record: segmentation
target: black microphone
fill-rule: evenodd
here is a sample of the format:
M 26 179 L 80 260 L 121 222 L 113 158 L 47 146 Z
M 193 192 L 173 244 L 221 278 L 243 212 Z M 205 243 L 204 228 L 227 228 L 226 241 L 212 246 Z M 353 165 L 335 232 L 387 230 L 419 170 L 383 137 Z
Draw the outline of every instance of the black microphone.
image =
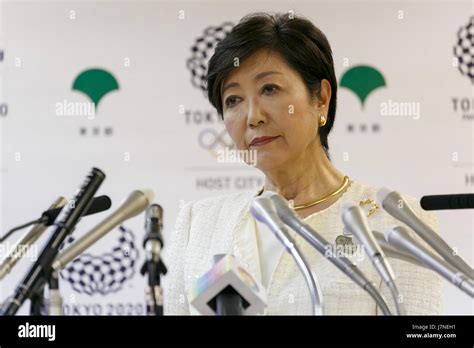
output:
M 111 199 L 107 195 L 104 195 L 93 198 L 92 203 L 85 213 L 82 215 L 85 216 L 95 214 L 107 210 L 111 207 Z M 48 226 L 52 225 L 61 211 L 65 207 L 63 206 L 56 208 L 45 211 L 42 215 L 40 222 Z
M 51 208 L 44 212 L 42 214 L 40 218 L 27 223 L 16 227 L 10 230 L 2 237 L 0 237 L 0 243 L 4 241 L 8 238 L 15 232 L 31 225 L 40 226 L 43 228 L 38 232 L 38 237 L 47 227 L 52 225 L 61 211 L 67 203 L 66 199 L 66 203 L 61 201 L 61 202 L 55 205 L 55 208 Z M 97 213 L 104 211 L 110 208 L 111 204 L 111 201 L 109 197 L 105 195 L 101 196 L 95 197 L 91 205 L 88 210 L 83 216 L 91 215 Z M 37 231 L 33 231 L 33 235 Z
M 161 287 L 160 288 L 161 281 L 160 279 L 161 275 L 166 275 L 168 269 L 159 256 L 164 245 L 163 237 L 161 232 L 163 227 L 163 208 L 157 204 L 152 204 L 147 208 L 145 222 L 145 231 L 146 231 L 143 243 L 143 246 L 146 252 L 146 260 L 141 269 L 141 274 L 143 275 L 148 274 L 148 289 L 149 293 L 147 299 L 147 314 L 160 316 L 163 315 L 163 297 Z
M 55 223 L 56 228 L 47 242 L 37 260 L 17 287 L 14 294 L 5 309 L 4 315 L 15 315 L 26 299 L 30 298 L 40 290 L 50 278 L 51 270 L 51 266 L 59 251 L 60 247 L 66 238 L 72 231 L 81 218 L 91 205 L 94 195 L 97 191 L 105 178 L 105 174 L 99 169 L 93 168 L 88 176 L 71 201 L 61 212 Z
M 467 194 L 455 194 L 437 195 L 433 195 L 423 196 L 420 201 L 421 207 L 425 210 L 440 210 L 463 209 L 474 209 L 474 193 L 469 193 Z
M 146 250 L 148 244 L 152 244 L 156 242 L 160 243 L 160 248 L 163 248 L 164 243 L 161 232 L 163 227 L 163 209 L 160 205 L 156 204 L 151 204 L 147 209 L 146 213 L 145 228 L 146 234 L 143 242 L 143 246 Z
M 52 225 L 62 209 L 67 203 L 67 199 L 63 197 L 52 205 L 57 208 L 52 208 L 52 207 L 43 213 L 41 218 L 36 222 L 33 228 L 23 236 L 12 251 L 7 256 L 0 265 L 0 280 L 6 276 L 20 259 L 26 251 L 35 241 L 39 239 L 48 226 Z M 83 216 L 89 215 L 104 211 L 110 208 L 111 204 L 111 200 L 108 196 L 104 195 L 102 196 L 94 197 L 92 204 L 88 210 Z M 6 234 L 4 238 L 8 238 L 12 231 L 18 230 L 15 228 Z

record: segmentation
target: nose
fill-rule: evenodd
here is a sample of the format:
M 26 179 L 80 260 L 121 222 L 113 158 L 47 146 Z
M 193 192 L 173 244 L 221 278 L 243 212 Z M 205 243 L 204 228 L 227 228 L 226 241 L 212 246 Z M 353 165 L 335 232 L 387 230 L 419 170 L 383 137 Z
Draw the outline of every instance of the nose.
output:
M 248 127 L 253 128 L 266 123 L 267 119 L 265 115 L 262 111 L 258 102 L 258 101 L 255 100 L 250 103 L 248 112 L 247 123 Z

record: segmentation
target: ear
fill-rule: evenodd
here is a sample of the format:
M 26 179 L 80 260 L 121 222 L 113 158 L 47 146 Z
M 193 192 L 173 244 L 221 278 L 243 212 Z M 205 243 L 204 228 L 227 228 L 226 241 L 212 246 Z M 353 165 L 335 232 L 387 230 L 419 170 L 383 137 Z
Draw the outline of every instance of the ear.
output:
M 327 115 L 329 107 L 330 99 L 331 101 L 332 90 L 331 86 L 328 80 L 324 78 L 321 82 L 320 92 L 320 96 L 318 99 L 318 109 L 319 107 L 321 113 L 325 115 Z

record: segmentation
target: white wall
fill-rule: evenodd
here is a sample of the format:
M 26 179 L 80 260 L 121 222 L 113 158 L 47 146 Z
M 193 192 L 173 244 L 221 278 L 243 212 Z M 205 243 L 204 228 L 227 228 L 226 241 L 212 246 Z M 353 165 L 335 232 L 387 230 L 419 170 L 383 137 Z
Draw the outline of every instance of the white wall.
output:
M 4 61 L 0 63 L 0 104 L 8 105 L 8 115 L 0 117 L 1 140 L 0 233 L 35 217 L 59 195 L 71 196 L 92 166 L 100 167 L 108 176 L 99 192 L 111 196 L 114 209 L 130 191 L 144 187 L 154 188 L 157 202 L 165 208 L 165 238 L 170 234 L 179 207 L 184 201 L 242 189 L 257 189 L 262 184 L 262 174 L 241 165 L 220 164 L 208 149 L 199 146 L 198 139 L 223 130 L 214 112 L 208 119 L 179 112 L 185 110 L 194 115 L 213 111 L 202 92 L 191 84 L 191 75 L 185 64 L 196 40 L 208 26 L 218 26 L 227 21 L 236 22 L 244 15 L 255 10 L 274 11 L 294 11 L 309 18 L 327 34 L 333 48 L 337 78 L 356 65 L 370 65 L 382 72 L 388 85 L 370 94 L 363 109 L 354 93 L 344 88 L 339 89 L 337 119 L 330 140 L 332 160 L 343 173 L 376 186 L 384 185 L 412 195 L 471 192 L 474 184 L 473 123 L 474 105 L 472 81 L 458 71 L 453 54 L 459 28 L 469 23 L 472 10 L 471 1 L 391 2 L 369 1 L 299 1 L 285 2 L 243 1 L 80 2 L 65 1 L 3 2 L 0 23 L 0 49 L 4 51 Z M 62 280 L 61 288 L 67 304 L 82 313 L 140 313 L 145 281 L 138 272 L 145 255 L 141 249 L 144 219 L 142 215 L 124 224 L 133 231 L 139 256 L 134 267 L 135 275 L 123 283 L 120 290 L 107 296 L 79 294 L 67 282 Z M 82 71 L 94 67 L 103 67 L 115 76 L 121 88 L 102 99 L 94 119 L 90 120 L 85 116 L 57 116 L 56 102 L 88 102 L 87 96 L 71 89 L 75 77 Z M 473 214 L 467 211 L 439 213 L 441 235 L 473 264 Z M 473 314 L 473 302 L 446 282 L 444 314 Z M 413 102 L 420 107 L 419 117 L 381 115 L 381 104 L 390 101 Z M 32 262 L 31 258 L 22 261 L 0 285 L 0 302 L 6 298 Z M 98 258 L 119 244 L 119 230 L 112 232 L 89 251 Z M 79 236 L 104 217 L 107 213 L 83 219 L 74 235 Z M 380 132 L 359 132 L 361 124 L 380 126 Z M 453 99 L 467 99 L 467 110 L 455 109 Z M 85 127 L 88 134 L 97 126 L 101 135 L 80 135 L 80 127 Z M 357 131 L 348 133 L 348 124 L 354 124 Z M 113 135 L 102 134 L 107 127 L 112 127 Z

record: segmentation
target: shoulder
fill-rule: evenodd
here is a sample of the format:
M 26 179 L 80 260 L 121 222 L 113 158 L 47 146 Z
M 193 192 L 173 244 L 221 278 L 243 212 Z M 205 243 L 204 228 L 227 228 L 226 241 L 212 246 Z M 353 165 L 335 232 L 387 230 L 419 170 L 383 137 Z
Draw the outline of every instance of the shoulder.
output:
M 194 240 L 199 241 L 212 239 L 213 235 L 216 230 L 231 231 L 233 224 L 237 224 L 243 213 L 248 210 L 247 207 L 252 198 L 256 193 L 252 191 L 243 191 L 243 192 L 221 195 L 190 201 L 183 204 L 179 210 L 174 228 L 174 237 L 176 242 L 185 247 L 190 241 Z
M 198 224 L 201 222 L 208 224 L 218 219 L 231 220 L 235 220 L 249 204 L 252 198 L 256 195 L 256 191 L 243 191 L 241 192 L 218 195 L 191 201 L 186 203 L 182 206 L 178 215 L 178 220 L 185 220 L 193 224 Z
M 235 208 L 244 205 L 249 202 L 256 193 L 255 191 L 243 191 L 238 193 L 225 194 L 209 197 L 208 197 L 191 202 L 193 211 L 207 210 L 210 209 L 212 210 L 226 208 Z

